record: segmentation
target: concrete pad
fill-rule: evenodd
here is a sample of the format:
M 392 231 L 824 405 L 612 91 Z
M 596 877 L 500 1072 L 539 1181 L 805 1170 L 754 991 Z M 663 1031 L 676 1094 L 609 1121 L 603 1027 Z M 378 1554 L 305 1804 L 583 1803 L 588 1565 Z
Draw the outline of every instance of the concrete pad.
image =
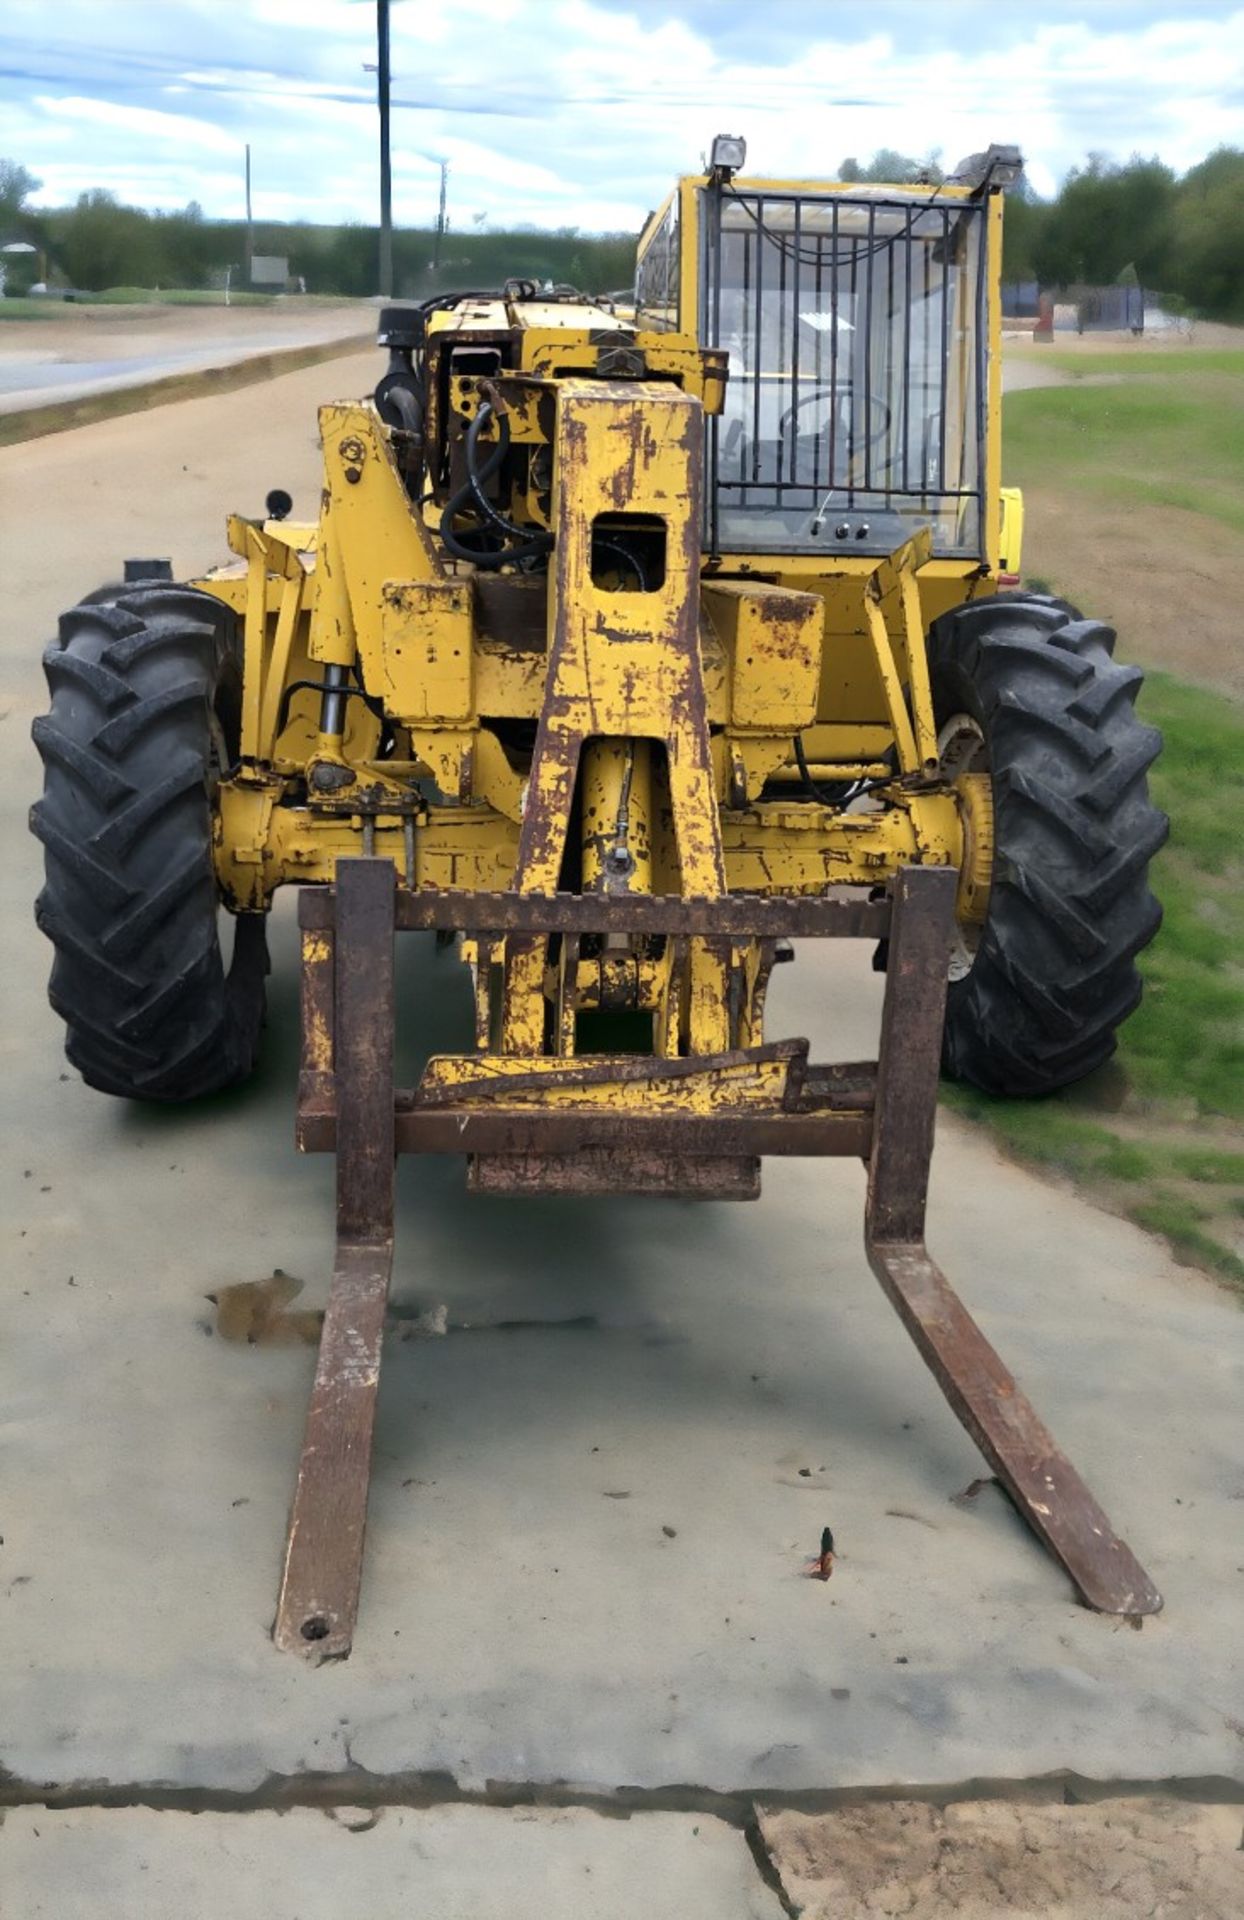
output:
M 5 1920 L 219 1920 L 336 1920 L 362 1914 L 373 1920 L 601 1920 L 780 1920 L 781 1902 L 763 1883 L 742 1834 L 715 1820 L 657 1812 L 622 1820 L 573 1809 L 512 1811 L 458 1806 L 422 1811 L 397 1809 L 185 1814 L 144 1809 L 53 1811 L 31 1807 L 6 1814 L 0 1836 Z
M 332 1165 L 292 1151 L 297 992 L 291 902 L 278 914 L 267 1062 L 250 1089 L 187 1112 L 132 1112 L 87 1091 L 65 1066 L 44 991 L 49 951 L 30 921 L 39 854 L 22 821 L 39 776 L 26 731 L 44 699 L 33 638 L 125 552 L 173 552 L 179 572 L 219 550 L 218 509 L 253 506 L 270 484 L 313 489 L 313 394 L 362 390 L 365 368 L 352 360 L 214 402 L 193 402 L 0 453 L 5 522 L 31 582 L 5 605 L 0 912 L 5 1000 L 0 1115 L 12 1143 L 0 1169 L 9 1258 L 1 1328 L 7 1474 L 0 1569 L 8 1655 L 0 1757 L 20 1783 L 114 1782 L 253 1792 L 267 1780 L 363 1769 L 383 1781 L 544 1782 L 741 1792 L 1029 1776 L 1064 1767 L 1108 1779 L 1240 1774 L 1244 1746 L 1240 1422 L 1244 1321 L 1233 1301 L 1137 1231 L 1005 1162 L 975 1133 L 944 1122 L 934 1171 L 930 1241 L 949 1274 L 1167 1597 L 1167 1612 L 1140 1632 L 1087 1612 L 993 1488 L 954 1504 L 983 1468 L 865 1267 L 861 1246 L 863 1173 L 851 1164 L 771 1163 L 758 1206 L 467 1199 L 457 1163 L 402 1164 L 394 1325 L 384 1362 L 362 1612 L 352 1659 L 316 1672 L 274 1651 L 268 1635 L 313 1354 L 307 1346 L 224 1341 L 207 1295 L 280 1269 L 307 1282 L 299 1307 L 323 1305 L 331 1251 Z M 771 1032 L 808 1033 L 823 1057 L 859 1057 L 874 1043 L 879 987 L 864 952 L 833 958 L 806 946 L 774 986 Z M 403 942 L 404 1072 L 421 1046 L 466 1044 L 470 1022 L 462 970 L 415 937 Z M 801 1576 L 828 1523 L 842 1555 L 828 1586 Z M 445 1308 L 445 1337 L 400 1339 L 413 1317 Z
M 1122 1920 L 1187 1912 L 1202 1920 L 1237 1920 L 1244 1907 L 1244 1856 L 1240 1806 L 1198 1806 L 1172 1800 L 1125 1798 L 1094 1805 L 1046 1806 L 998 1802 L 958 1803 L 944 1809 L 908 1802 L 861 1806 L 814 1817 L 790 1811 L 760 1814 L 760 1833 L 791 1911 L 808 1920 L 853 1920 L 900 1914 L 923 1920 Z

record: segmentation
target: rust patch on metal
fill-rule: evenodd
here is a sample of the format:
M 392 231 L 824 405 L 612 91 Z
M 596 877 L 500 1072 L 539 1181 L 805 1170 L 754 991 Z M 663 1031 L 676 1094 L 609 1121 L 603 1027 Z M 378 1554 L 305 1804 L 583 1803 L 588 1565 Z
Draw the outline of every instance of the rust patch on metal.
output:
M 752 1156 L 693 1157 L 646 1152 L 640 1147 L 623 1146 L 561 1154 L 475 1155 L 468 1164 L 468 1190 L 479 1193 L 575 1195 L 582 1197 L 627 1196 L 714 1200 L 750 1200 L 760 1198 L 760 1161 Z
M 395 874 L 387 861 L 361 859 L 340 861 L 335 896 L 338 910 L 330 1007 L 335 1057 L 344 1070 L 315 1078 L 321 1097 L 334 1079 L 338 1134 L 336 1254 L 289 1527 L 274 1634 L 277 1646 L 317 1660 L 349 1654 L 357 1612 L 380 1354 L 393 1250 L 393 1177 L 395 1148 L 393 951 Z
M 499 893 L 399 888 L 395 904 L 396 927 L 403 931 L 434 930 L 498 933 L 510 931 L 540 933 L 694 934 L 740 939 L 788 937 L 884 939 L 890 926 L 891 908 L 886 899 L 732 893 L 718 897 L 649 894 Z M 332 928 L 336 916 L 331 888 L 305 888 L 300 894 L 300 925 L 305 929 Z

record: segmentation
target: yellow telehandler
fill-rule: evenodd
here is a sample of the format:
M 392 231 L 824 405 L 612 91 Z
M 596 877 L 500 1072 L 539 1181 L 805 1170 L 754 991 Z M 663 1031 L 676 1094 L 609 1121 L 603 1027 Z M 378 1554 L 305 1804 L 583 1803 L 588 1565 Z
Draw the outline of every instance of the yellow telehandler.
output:
M 462 1154 L 475 1192 L 754 1197 L 762 1155 L 856 1155 L 868 1165 L 867 1256 L 944 1391 L 1017 1505 L 1093 1607 L 1139 1616 L 1162 1602 L 926 1252 L 923 1225 L 939 1068 L 998 1094 L 1042 1094 L 1097 1067 L 1140 994 L 1135 958 L 1159 924 L 1146 869 L 1166 830 L 1145 789 L 1159 737 L 1134 716 L 1138 672 L 1111 662 L 1111 629 L 1019 584 L 1020 500 L 1001 486 L 1000 266 L 1004 191 L 1020 164 L 1014 149 L 990 148 L 936 187 L 789 182 L 744 176 L 742 141 L 720 136 L 706 172 L 681 182 L 642 233 L 632 308 L 525 281 L 385 309 L 379 332 L 389 360 L 372 397 L 321 408 L 324 483 L 317 517 L 294 521 L 287 495 L 227 524 L 234 564 L 182 585 L 148 561 L 65 616 L 46 660 L 52 708 L 34 727 L 47 782 L 33 817 L 48 869 L 37 917 L 56 948 L 50 993 L 82 1077 L 114 1096 L 179 1102 L 238 1082 L 254 1064 L 263 1010 L 265 916 L 278 886 L 300 887 L 303 1009 L 298 1144 L 337 1155 L 337 1249 L 274 1629 L 279 1645 L 320 1657 L 348 1652 L 356 1614 L 381 1340 L 392 1263 L 395 1154 Z M 867 939 L 887 980 L 877 1062 L 811 1062 L 806 1041 L 765 1037 L 765 989 L 795 939 Z M 394 1087 L 394 937 L 416 930 L 454 942 L 474 991 L 474 1049 L 433 1056 L 413 1090 Z M 230 965 L 223 960 L 220 907 L 234 918 Z

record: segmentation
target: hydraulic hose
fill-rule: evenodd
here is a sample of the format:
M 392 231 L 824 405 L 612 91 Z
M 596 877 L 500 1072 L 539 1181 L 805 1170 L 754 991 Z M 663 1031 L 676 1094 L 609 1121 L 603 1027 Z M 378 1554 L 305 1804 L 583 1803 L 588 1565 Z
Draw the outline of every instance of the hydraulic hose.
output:
M 796 734 L 793 742 L 797 766 L 809 797 L 823 805 L 838 808 L 875 791 L 881 790 L 893 784 L 897 774 L 887 774 L 884 778 L 862 779 L 833 783 L 832 788 L 820 786 L 812 776 L 801 736 Z
M 478 462 L 478 444 L 481 431 L 496 410 L 485 400 L 467 432 L 465 449 L 468 481 L 448 502 L 441 519 L 441 535 L 450 553 L 470 560 L 479 568 L 491 570 L 546 553 L 553 544 L 553 534 L 541 531 L 533 536 L 528 529 L 517 526 L 498 511 L 486 495 L 485 485 L 499 471 L 509 452 L 511 435 L 508 421 L 503 414 L 498 421 L 498 441 L 481 466 Z M 455 533 L 453 522 L 469 503 L 479 512 L 487 527 L 499 534 L 504 542 L 519 542 L 488 550 L 466 546 L 465 538 Z
M 639 558 L 620 542 L 596 534 L 593 539 L 593 548 L 601 550 L 614 556 L 625 564 L 633 575 L 641 592 L 648 591 L 647 575 Z
M 841 806 L 853 797 L 857 783 L 849 781 L 834 783 L 833 789 L 820 787 L 811 775 L 801 735 L 795 735 L 793 742 L 798 769 L 809 797 L 823 805 L 831 807 Z

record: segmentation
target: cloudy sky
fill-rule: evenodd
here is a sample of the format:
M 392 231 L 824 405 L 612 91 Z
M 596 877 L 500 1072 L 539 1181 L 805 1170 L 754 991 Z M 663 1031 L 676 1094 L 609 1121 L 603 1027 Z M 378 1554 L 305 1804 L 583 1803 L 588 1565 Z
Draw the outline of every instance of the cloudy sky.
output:
M 823 177 L 848 153 L 865 157 L 882 145 L 952 161 L 994 139 L 1021 143 L 1034 185 L 1045 194 L 1092 148 L 1118 158 L 1156 152 L 1182 170 L 1219 144 L 1244 144 L 1244 7 L 1211 0 L 763 0 L 393 0 L 394 198 L 398 224 L 428 224 L 435 212 L 441 158 L 450 162 L 450 221 L 633 230 L 679 172 L 694 170 L 714 131 L 743 132 L 755 172 Z M 373 219 L 376 202 L 375 23 L 371 0 L 4 0 L 0 13 L 0 150 L 42 178 L 41 204 L 62 204 L 93 186 L 145 207 L 174 208 L 196 198 L 210 217 L 241 213 L 243 143 L 252 142 L 256 218 Z

